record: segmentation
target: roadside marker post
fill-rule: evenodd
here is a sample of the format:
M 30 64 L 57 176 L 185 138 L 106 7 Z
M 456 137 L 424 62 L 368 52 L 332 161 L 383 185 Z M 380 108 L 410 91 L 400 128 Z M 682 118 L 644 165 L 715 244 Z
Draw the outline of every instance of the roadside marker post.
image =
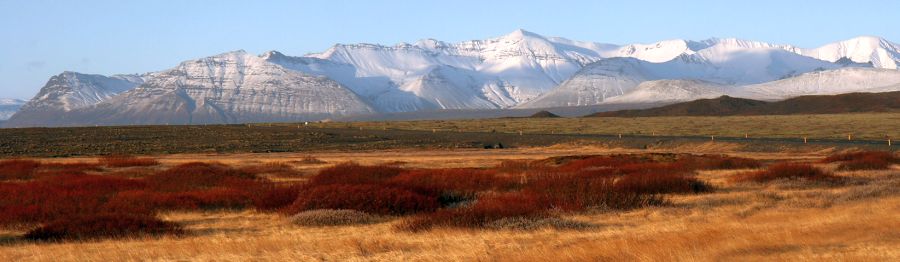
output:
M 709 136 L 711 137 L 711 141 L 715 141 L 715 136 L 713 135 Z
M 805 136 L 804 135 L 803 140 L 804 144 L 807 144 L 807 137 Z

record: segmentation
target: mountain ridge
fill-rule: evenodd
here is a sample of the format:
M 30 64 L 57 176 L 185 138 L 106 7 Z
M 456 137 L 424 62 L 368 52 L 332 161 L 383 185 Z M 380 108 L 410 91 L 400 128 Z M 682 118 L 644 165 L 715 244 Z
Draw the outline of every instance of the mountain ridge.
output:
M 127 119 L 136 122 L 223 122 L 317 120 L 360 114 L 445 110 L 501 110 L 519 108 L 550 108 L 635 103 L 639 104 L 670 103 L 727 95 L 766 100 L 779 100 L 804 95 L 900 90 L 900 71 L 894 69 L 900 59 L 900 46 L 883 38 L 863 36 L 811 48 L 807 48 L 735 38 L 711 38 L 697 41 L 674 39 L 645 44 L 620 45 L 545 36 L 519 29 L 501 36 L 453 43 L 427 38 L 411 43 L 399 43 L 392 46 L 376 44 L 336 44 L 324 51 L 300 56 L 290 56 L 273 50 L 256 56 L 241 50 L 221 54 L 239 54 L 246 63 L 236 67 L 230 62 L 209 57 L 184 61 L 175 68 L 138 75 L 101 76 L 68 72 L 52 77 L 41 91 L 18 110 L 7 125 L 41 125 L 46 122 L 78 115 L 83 123 L 127 123 Z M 243 66 L 261 69 L 266 78 L 244 75 Z M 138 112 L 160 110 L 156 117 Z M 290 87 L 278 89 L 272 83 Z

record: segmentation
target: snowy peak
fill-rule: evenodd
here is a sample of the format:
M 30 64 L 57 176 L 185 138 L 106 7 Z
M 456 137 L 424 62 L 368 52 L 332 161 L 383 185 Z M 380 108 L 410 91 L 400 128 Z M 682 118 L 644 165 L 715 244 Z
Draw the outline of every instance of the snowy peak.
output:
M 863 36 L 854 38 L 822 46 L 822 47 L 810 49 L 801 49 L 796 52 L 808 56 L 827 61 L 835 62 L 845 58 L 857 63 L 871 63 L 875 68 L 897 69 L 900 62 L 900 45 L 878 37 L 866 36 Z
M 23 111 L 28 110 L 37 110 L 48 111 L 57 110 L 68 111 L 80 108 L 88 107 L 103 101 L 115 95 L 131 89 L 143 82 L 142 76 L 132 75 L 116 75 L 109 77 L 97 75 L 84 74 L 66 71 L 58 75 L 53 76 L 35 97 L 23 106 Z
M 20 107 L 25 103 L 25 101 L 17 99 L 0 98 L 0 122 L 8 119 L 17 112 Z

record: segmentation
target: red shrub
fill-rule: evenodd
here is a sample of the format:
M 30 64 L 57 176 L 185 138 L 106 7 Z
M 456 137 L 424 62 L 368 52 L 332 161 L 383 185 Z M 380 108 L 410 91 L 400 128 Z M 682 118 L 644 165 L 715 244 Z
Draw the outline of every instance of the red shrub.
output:
M 765 170 L 740 174 L 736 175 L 732 180 L 736 182 L 743 182 L 747 181 L 758 182 L 766 182 L 778 179 L 795 179 L 818 180 L 832 180 L 837 178 L 824 171 L 809 164 L 797 163 L 781 163 L 770 166 Z
M 551 208 L 548 201 L 541 196 L 531 193 L 519 192 L 521 193 L 508 193 L 483 197 L 470 207 L 457 209 L 442 210 L 432 213 L 426 214 L 410 219 L 399 225 L 399 229 L 411 231 L 421 231 L 430 229 L 434 227 L 453 227 L 482 228 L 489 223 L 505 218 L 530 218 L 549 217 L 547 210 Z
M 99 164 L 109 167 L 126 167 L 149 166 L 155 166 L 160 164 L 157 160 L 150 158 L 136 158 L 138 157 L 119 155 L 121 156 L 106 156 L 99 158 Z
M 41 163 L 36 161 L 30 160 L 5 160 L 0 162 L 0 180 L 18 180 L 31 179 L 38 168 L 40 167 Z
M 153 190 L 174 192 L 181 191 L 186 191 L 216 187 L 230 187 L 239 188 L 257 185 L 257 176 L 220 164 L 214 163 L 204 163 L 196 162 L 191 163 L 182 164 L 156 174 L 145 177 L 149 187 Z
M 707 192 L 711 190 L 711 186 L 694 178 L 678 173 L 654 172 L 642 173 L 631 174 L 624 176 L 615 182 L 615 188 L 620 191 L 644 194 L 677 193 L 696 193 Z
M 394 177 L 386 181 L 385 184 L 397 187 L 405 188 L 425 195 L 443 197 L 473 197 L 476 193 L 484 191 L 498 191 L 507 190 L 516 187 L 518 183 L 516 179 L 498 176 L 493 171 L 469 168 L 458 168 L 456 169 L 421 169 L 408 171 Z
M 220 188 L 183 192 L 165 192 L 131 191 L 120 192 L 114 196 L 105 204 L 104 209 L 115 212 L 145 214 L 160 211 L 183 210 L 210 209 L 238 209 L 250 206 L 252 199 L 251 195 L 247 192 L 235 189 Z
M 403 189 L 378 185 L 327 185 L 313 187 L 300 193 L 295 202 L 287 209 L 287 213 L 296 213 L 307 210 L 322 209 L 349 209 L 376 214 L 399 215 L 434 210 L 440 205 L 436 199 Z
M 699 164 L 697 168 L 698 169 L 712 170 L 717 169 L 746 169 L 757 168 L 761 167 L 761 163 L 757 160 L 745 158 L 722 156 L 703 156 L 698 159 Z
M 692 171 L 694 169 L 687 167 L 686 163 L 678 162 L 673 163 L 632 163 L 624 164 L 614 167 L 621 174 L 651 173 L 663 173 L 686 172 Z
M 364 166 L 354 163 L 344 163 L 323 169 L 315 176 L 310 179 L 308 183 L 312 185 L 347 184 L 377 184 L 400 174 L 404 169 L 393 166 Z
M 155 214 L 155 212 L 163 210 L 193 210 L 200 207 L 201 200 L 197 197 L 193 195 L 181 193 L 164 193 L 139 190 L 127 191 L 120 192 L 113 196 L 105 204 L 103 209 L 111 212 L 135 214 Z
M 25 239 L 36 240 L 50 240 L 54 241 L 65 240 L 76 240 L 110 238 L 117 238 L 151 236 L 167 234 L 182 234 L 183 230 L 181 226 L 175 223 L 167 222 L 151 216 L 141 216 L 121 214 L 101 214 L 99 215 L 87 215 L 62 218 L 30 231 L 25 234 Z
M 878 170 L 889 169 L 893 162 L 888 159 L 875 155 L 868 155 L 862 157 L 851 160 L 841 163 L 838 167 L 838 169 L 843 170 Z
M 829 156 L 822 160 L 827 163 L 835 162 L 848 161 L 862 159 L 879 159 L 886 162 L 890 162 L 897 163 L 899 159 L 894 156 L 891 152 L 879 151 L 865 151 L 861 152 L 842 153 Z
M 574 160 L 560 166 L 559 170 L 568 172 L 588 169 L 605 168 L 611 168 L 629 164 L 637 164 L 650 162 L 650 159 L 642 159 L 636 156 L 628 155 L 612 155 L 610 156 L 595 156 L 577 160 Z
M 144 185 L 141 181 L 129 179 L 92 175 L 61 175 L 61 176 L 22 183 L 16 183 L 0 184 L 0 215 L 0 224 L 5 225 L 25 224 L 46 222 L 66 217 L 84 214 L 95 214 L 103 211 L 103 205 L 107 199 L 119 191 L 134 190 L 142 188 Z
M 269 185 L 259 189 L 254 196 L 253 201 L 253 205 L 257 210 L 266 211 L 272 211 L 284 208 L 292 204 L 298 197 L 300 193 L 306 186 L 300 185 L 281 186 L 273 185 Z
M 590 207 L 595 207 L 619 209 L 628 209 L 661 203 L 661 199 L 656 196 L 627 191 L 617 190 L 614 186 L 615 177 L 605 173 L 592 173 L 583 172 L 574 174 L 561 174 L 538 177 L 524 186 L 526 191 L 542 195 L 546 201 L 550 201 L 554 207 L 566 210 L 577 210 Z

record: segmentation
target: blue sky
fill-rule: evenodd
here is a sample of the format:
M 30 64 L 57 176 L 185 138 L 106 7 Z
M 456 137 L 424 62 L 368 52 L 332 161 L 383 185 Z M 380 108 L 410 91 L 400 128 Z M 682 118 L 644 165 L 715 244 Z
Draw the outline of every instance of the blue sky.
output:
M 580 40 L 620 44 L 653 42 L 666 39 L 705 39 L 711 37 L 733 37 L 810 47 L 862 35 L 882 36 L 895 42 L 900 41 L 899 17 L 900 1 L 855 0 L 851 1 L 721 1 L 509 1 L 310 1 L 90 1 L 0 0 L 0 97 L 30 99 L 50 77 L 65 70 L 98 74 L 139 73 L 167 69 L 185 60 L 241 49 L 254 53 L 276 49 L 292 56 L 322 51 L 333 44 L 363 42 L 389 44 L 433 38 L 451 42 L 499 36 L 520 28 L 549 36 L 560 36 Z

